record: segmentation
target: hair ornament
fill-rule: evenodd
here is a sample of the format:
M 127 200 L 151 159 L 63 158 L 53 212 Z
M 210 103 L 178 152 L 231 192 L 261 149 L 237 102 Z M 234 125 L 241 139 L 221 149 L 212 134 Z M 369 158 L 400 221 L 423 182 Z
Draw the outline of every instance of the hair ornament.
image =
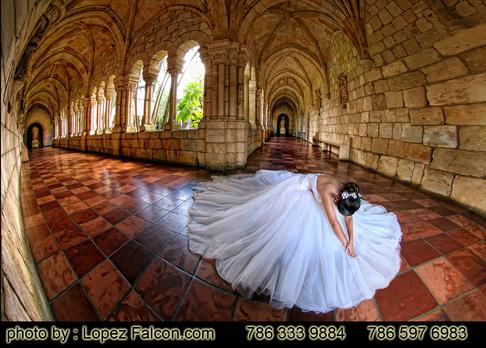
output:
M 355 192 L 351 193 L 351 194 L 346 191 L 343 191 L 341 195 L 342 199 L 346 199 L 350 197 L 354 198 L 352 199 L 357 199 L 358 197 L 357 193 Z

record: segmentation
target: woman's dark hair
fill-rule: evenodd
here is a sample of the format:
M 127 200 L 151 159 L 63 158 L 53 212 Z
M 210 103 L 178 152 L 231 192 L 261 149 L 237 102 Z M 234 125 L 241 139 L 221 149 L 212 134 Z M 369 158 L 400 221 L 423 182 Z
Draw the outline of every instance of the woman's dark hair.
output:
M 359 209 L 360 205 L 359 186 L 352 182 L 343 184 L 338 194 L 338 198 L 336 200 L 336 204 L 340 213 L 345 216 L 349 216 L 355 213 Z

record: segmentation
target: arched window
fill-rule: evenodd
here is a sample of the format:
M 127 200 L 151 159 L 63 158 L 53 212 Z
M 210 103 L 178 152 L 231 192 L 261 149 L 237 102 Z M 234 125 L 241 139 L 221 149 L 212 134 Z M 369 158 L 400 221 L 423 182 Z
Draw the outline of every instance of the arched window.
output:
M 195 46 L 187 51 L 184 57 L 184 63 L 183 70 L 179 78 L 177 89 L 177 108 L 176 121 L 180 124 L 181 128 L 196 128 L 203 116 L 203 106 L 204 84 L 205 67 L 201 60 L 199 53 L 199 46 Z
M 144 112 L 145 94 L 145 81 L 143 78 L 143 65 L 140 70 L 137 86 L 134 93 L 134 111 L 133 115 L 135 115 L 135 120 L 134 120 L 136 131 L 140 128 L 143 117 Z
M 154 83 L 154 90 L 152 102 L 153 103 L 152 120 L 155 120 L 156 129 L 161 129 L 167 117 L 168 113 L 169 99 L 171 84 L 171 77 L 167 69 L 168 61 L 167 56 L 160 61 L 159 66 L 159 71 L 155 82 Z

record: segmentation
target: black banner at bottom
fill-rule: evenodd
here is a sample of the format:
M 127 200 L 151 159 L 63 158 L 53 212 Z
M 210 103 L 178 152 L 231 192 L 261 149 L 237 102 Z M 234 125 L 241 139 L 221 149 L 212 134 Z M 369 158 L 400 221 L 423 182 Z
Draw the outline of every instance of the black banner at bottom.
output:
M 57 323 L 35 322 L 31 323 L 21 322 L 1 322 L 1 341 L 8 346 L 25 345 L 71 346 L 81 345 L 126 346 L 135 344 L 144 346 L 181 345 L 213 346 L 223 344 L 229 344 L 233 346 L 272 346 L 276 344 L 289 346 L 293 345 L 318 346 L 338 346 L 376 344 L 381 345 L 390 344 L 394 346 L 416 344 L 457 346 L 479 342 L 480 334 L 486 327 L 485 322 L 464 322 L 446 323 L 442 322 L 422 323 L 404 323 L 399 322 L 387 323 L 360 322 L 344 323 L 310 322 L 300 323 L 234 322 L 174 322 L 152 323 L 97 323 L 61 322 Z

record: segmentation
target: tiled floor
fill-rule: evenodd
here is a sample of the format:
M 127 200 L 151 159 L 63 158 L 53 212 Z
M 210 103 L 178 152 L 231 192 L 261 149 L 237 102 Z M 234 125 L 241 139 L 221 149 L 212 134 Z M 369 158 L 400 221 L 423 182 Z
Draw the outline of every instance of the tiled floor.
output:
M 354 308 L 325 314 L 303 313 L 296 308 L 289 310 L 273 310 L 261 296 L 248 301 L 231 290 L 230 286 L 216 274 L 213 261 L 202 259 L 188 250 L 187 229 L 187 210 L 191 204 L 192 187 L 199 181 L 209 179 L 211 173 L 200 169 L 123 160 L 98 155 L 47 148 L 32 152 L 30 162 L 22 166 L 22 204 L 26 231 L 40 276 L 55 317 L 59 320 L 325 320 L 486 320 L 486 266 L 485 220 L 459 207 L 350 163 L 342 162 L 297 139 L 274 138 L 251 156 L 245 172 L 253 172 L 261 168 L 327 173 L 359 182 L 365 198 L 396 213 L 401 223 L 404 236 L 402 245 L 403 265 L 401 272 L 387 289 L 377 291 L 374 299 L 362 303 Z

